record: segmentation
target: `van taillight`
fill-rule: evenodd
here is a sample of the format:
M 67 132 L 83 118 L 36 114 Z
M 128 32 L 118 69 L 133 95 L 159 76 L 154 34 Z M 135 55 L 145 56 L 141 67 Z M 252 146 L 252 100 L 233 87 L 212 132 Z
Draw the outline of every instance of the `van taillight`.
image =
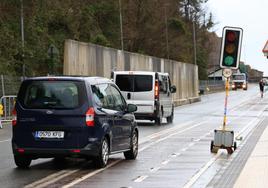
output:
M 159 82 L 157 81 L 155 81 L 155 99 L 159 99 Z
M 12 116 L 13 116 L 12 120 L 12 124 L 14 127 L 17 123 L 17 113 L 15 107 L 12 111 Z
M 91 109 L 90 107 L 86 113 L 86 125 L 90 127 L 94 126 L 94 120 L 95 112 L 93 107 L 91 107 Z

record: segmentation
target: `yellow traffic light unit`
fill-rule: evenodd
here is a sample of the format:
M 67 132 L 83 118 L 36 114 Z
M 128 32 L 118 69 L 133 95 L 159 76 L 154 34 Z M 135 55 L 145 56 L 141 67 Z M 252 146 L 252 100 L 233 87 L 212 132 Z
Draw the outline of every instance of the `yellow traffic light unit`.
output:
M 222 43 L 221 47 L 220 66 L 221 68 L 234 69 L 238 69 L 239 65 L 241 48 L 242 42 L 242 38 L 243 32 L 242 28 L 232 27 L 225 27 L 223 28 Z

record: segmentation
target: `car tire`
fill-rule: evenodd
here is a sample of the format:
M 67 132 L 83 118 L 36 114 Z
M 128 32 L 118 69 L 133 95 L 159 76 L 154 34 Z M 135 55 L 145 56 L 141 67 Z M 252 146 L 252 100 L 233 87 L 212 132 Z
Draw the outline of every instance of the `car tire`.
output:
M 95 162 L 95 166 L 98 168 L 103 168 L 107 165 L 109 157 L 109 150 L 110 152 L 109 144 L 107 138 L 104 138 L 101 143 L 101 147 L 97 158 L 96 158 L 94 162 Z
M 32 160 L 31 158 L 25 156 L 15 155 L 14 158 L 15 163 L 18 168 L 24 169 L 29 168 L 30 165 Z
M 172 123 L 174 118 L 174 108 L 172 108 L 172 112 L 170 116 L 167 117 L 167 123 Z
M 66 158 L 64 157 L 55 157 L 53 161 L 53 163 L 57 166 L 61 166 L 65 164 L 66 160 Z
M 129 151 L 124 152 L 124 156 L 126 160 L 132 160 L 136 159 L 136 158 L 138 154 L 138 135 L 137 131 L 134 131 L 134 132 L 132 136 L 131 143 L 131 147 Z
M 162 123 L 162 117 L 157 117 L 155 120 L 155 124 L 157 125 L 161 125 Z

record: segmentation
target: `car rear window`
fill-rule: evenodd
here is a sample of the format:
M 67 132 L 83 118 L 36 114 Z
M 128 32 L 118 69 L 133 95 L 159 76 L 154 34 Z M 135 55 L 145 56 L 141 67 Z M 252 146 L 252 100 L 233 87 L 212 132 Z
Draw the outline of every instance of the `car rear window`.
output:
M 151 75 L 116 75 L 116 84 L 120 89 L 121 91 L 136 92 L 142 92 L 151 91 L 153 88 L 153 82 L 152 84 L 153 76 Z
M 44 109 L 55 108 L 63 109 L 68 108 L 75 108 L 79 107 L 82 103 L 85 93 L 84 83 L 77 81 L 41 81 L 29 81 L 24 83 L 21 90 L 22 91 L 19 95 L 19 99 L 23 106 L 26 108 Z

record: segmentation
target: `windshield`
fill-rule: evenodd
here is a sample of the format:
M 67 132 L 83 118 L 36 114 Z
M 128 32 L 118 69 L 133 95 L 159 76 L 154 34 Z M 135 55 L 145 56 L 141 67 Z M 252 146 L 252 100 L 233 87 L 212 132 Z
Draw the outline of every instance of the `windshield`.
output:
M 245 76 L 243 75 L 233 75 L 233 80 L 245 80 Z
M 23 94 L 21 98 L 19 99 L 24 107 L 29 108 L 45 109 L 52 108 L 75 108 L 81 105 L 81 98 L 85 97 L 83 96 L 85 92 L 80 92 L 83 90 L 83 86 L 82 82 L 72 81 L 31 81 L 26 83 L 22 89 Z

